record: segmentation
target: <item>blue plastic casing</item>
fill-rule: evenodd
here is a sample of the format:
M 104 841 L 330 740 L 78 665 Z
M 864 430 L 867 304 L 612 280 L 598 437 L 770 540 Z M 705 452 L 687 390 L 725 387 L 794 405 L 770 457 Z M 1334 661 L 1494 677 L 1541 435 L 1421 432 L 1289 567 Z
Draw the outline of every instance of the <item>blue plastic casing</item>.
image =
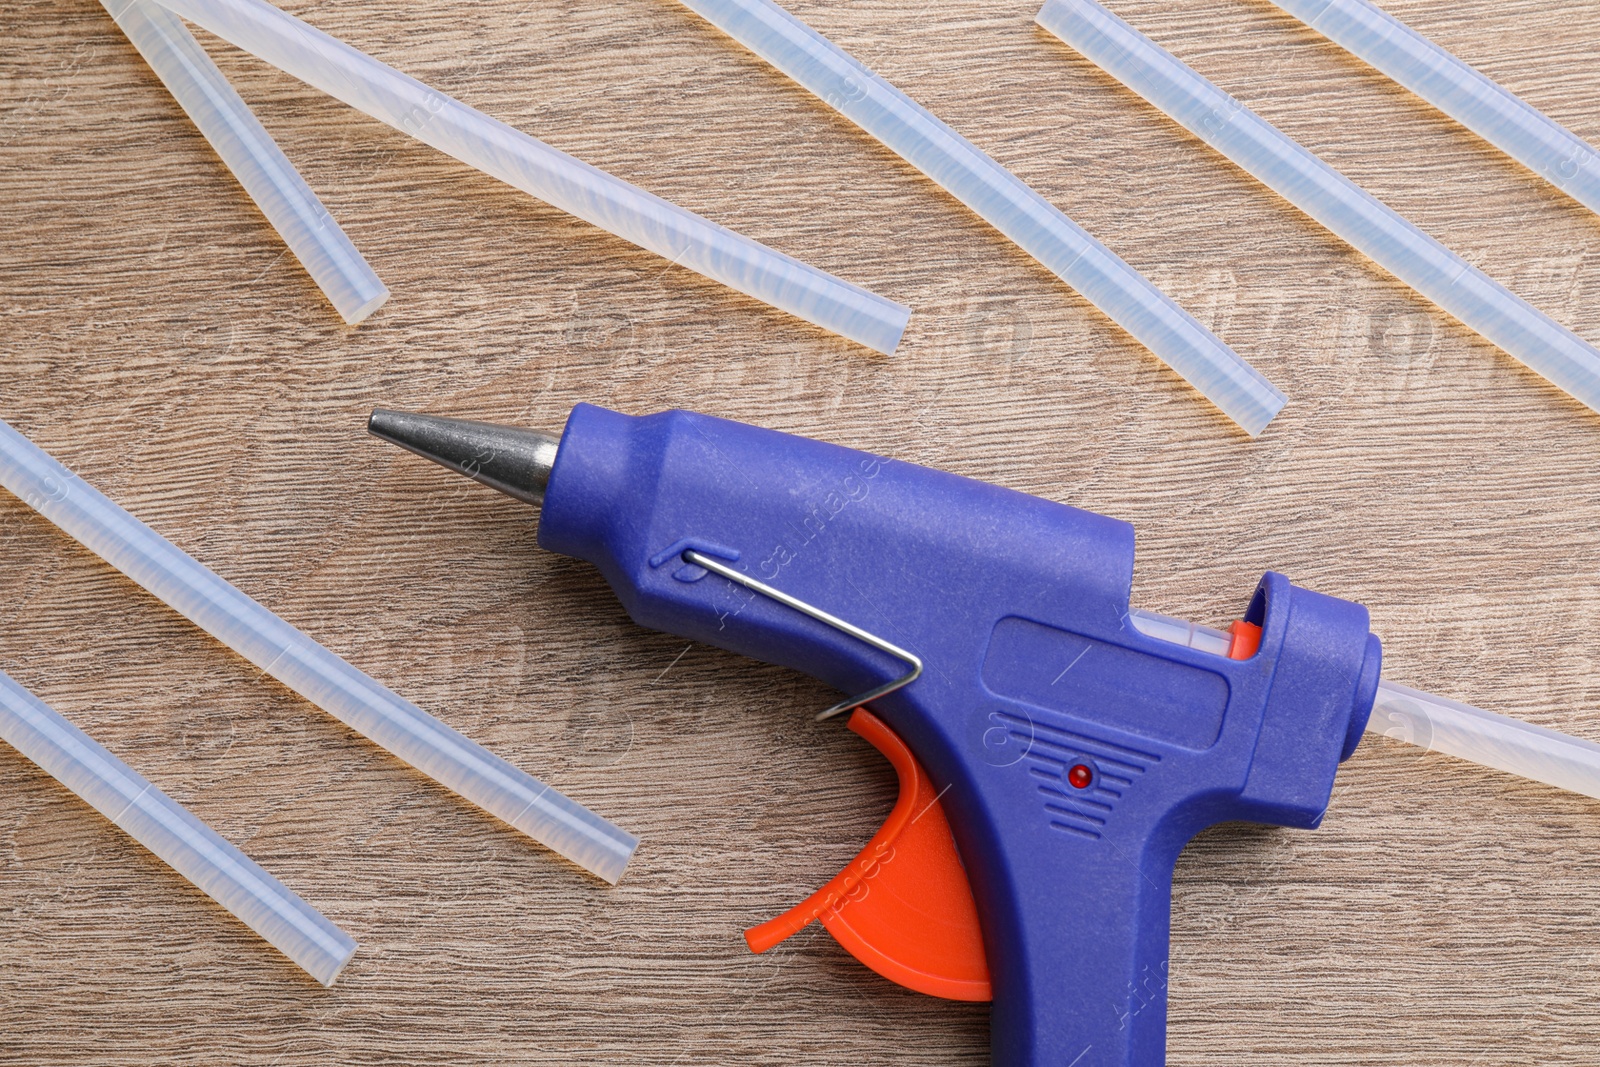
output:
M 927 665 L 921 678 L 872 708 L 905 740 L 938 786 L 977 900 L 994 988 L 993 1061 L 1001 1067 L 1160 1067 L 1164 1062 L 1171 877 L 1179 850 L 1200 829 L 1230 819 L 1315 828 L 1328 802 L 1337 766 L 1360 739 L 1377 687 L 1380 650 L 1363 607 L 1265 576 L 1246 617 L 1263 628 L 1260 649 L 1252 659 L 1236 661 L 1145 636 L 1128 621 L 1135 537 L 1126 523 L 1005 489 L 824 443 L 682 411 L 635 418 L 583 404 L 569 417 L 538 527 L 542 546 L 595 563 L 637 623 L 806 672 L 851 695 L 903 673 L 898 662 L 771 600 L 682 561 L 686 547 L 705 553 L 916 653 Z M 1081 764 L 1093 771 L 1088 788 L 1073 788 L 1067 772 Z

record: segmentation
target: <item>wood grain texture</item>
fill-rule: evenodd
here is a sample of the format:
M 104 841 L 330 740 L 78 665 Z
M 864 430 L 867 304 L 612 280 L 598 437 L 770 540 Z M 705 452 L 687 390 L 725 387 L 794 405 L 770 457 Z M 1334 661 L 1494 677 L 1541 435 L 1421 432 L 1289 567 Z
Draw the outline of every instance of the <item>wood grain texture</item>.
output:
M 590 162 L 915 309 L 903 349 L 884 359 L 699 278 L 468 170 L 202 34 L 220 63 L 395 293 L 369 324 L 346 329 L 94 0 L 19 0 L 0 11 L 0 415 L 177 543 L 371 674 L 646 839 L 625 883 L 608 890 L 457 800 L 270 682 L 0 493 L 0 665 L 200 814 L 363 943 L 339 987 L 324 991 L 19 756 L 0 750 L 0 1064 L 983 1064 L 988 1012 L 891 988 L 814 929 L 763 958 L 747 953 L 739 931 L 786 908 L 840 869 L 893 801 L 889 768 L 839 725 L 809 722 L 832 695 L 810 680 L 633 627 L 590 567 L 536 551 L 529 511 L 364 437 L 363 416 L 375 404 L 554 427 L 580 399 L 640 413 L 678 404 L 922 462 L 1133 520 L 1141 532 L 1136 604 L 1217 623 L 1234 616 L 1264 569 L 1370 606 L 1393 677 L 1600 741 L 1600 420 L 1377 270 L 1032 24 L 1032 0 L 806 0 L 794 9 L 1001 160 L 1168 291 L 1288 392 L 1291 406 L 1253 443 L 1097 312 L 907 166 L 671 0 L 286 1 L 289 11 Z M 1600 1062 L 1600 805 L 1377 740 L 1350 761 L 1318 833 L 1227 826 L 1202 835 L 1180 860 L 1174 909 L 1170 1061 L 1182 1067 L 1579 1065 Z M 1591 340 L 1600 339 L 1600 220 L 1262 0 L 1117 0 L 1118 12 L 1494 276 Z M 1594 142 L 1600 142 L 1600 38 L 1595 0 L 1392 0 L 1387 7 Z

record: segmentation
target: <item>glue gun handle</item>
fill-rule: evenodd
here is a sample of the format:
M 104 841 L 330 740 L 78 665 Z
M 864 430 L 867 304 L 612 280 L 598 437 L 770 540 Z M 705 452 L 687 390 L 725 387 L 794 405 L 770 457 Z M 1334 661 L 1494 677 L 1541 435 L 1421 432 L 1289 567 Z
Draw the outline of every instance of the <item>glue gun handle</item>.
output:
M 1015 898 L 986 913 L 1008 915 L 1016 925 L 1002 921 L 986 931 L 995 995 L 993 1018 L 994 1064 L 999 1067 L 1160 1067 L 1165 1063 L 1166 1011 L 1172 872 L 1181 841 L 1175 844 L 1123 835 L 1118 840 L 1085 838 L 1048 854 L 1006 858 L 1011 877 L 977 879 L 989 885 L 1013 885 Z M 1062 829 L 1063 844 L 1077 833 Z

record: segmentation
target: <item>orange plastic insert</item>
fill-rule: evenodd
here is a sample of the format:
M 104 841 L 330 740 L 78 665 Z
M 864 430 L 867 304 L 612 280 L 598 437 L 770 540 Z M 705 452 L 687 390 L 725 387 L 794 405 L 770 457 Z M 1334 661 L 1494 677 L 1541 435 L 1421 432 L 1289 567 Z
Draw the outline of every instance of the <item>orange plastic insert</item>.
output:
M 1255 655 L 1260 646 L 1262 630 L 1260 626 L 1241 620 L 1233 622 L 1230 631 L 1232 639 L 1228 653 L 1229 658 L 1239 660 L 1249 659 Z
M 899 797 L 883 827 L 841 873 L 805 901 L 784 914 L 745 933 L 752 951 L 765 952 L 817 919 L 848 952 L 876 973 L 915 991 L 952 1000 L 989 1001 L 992 995 L 976 906 L 935 788 L 908 748 L 879 718 L 859 708 L 848 725 L 889 759 L 900 779 Z

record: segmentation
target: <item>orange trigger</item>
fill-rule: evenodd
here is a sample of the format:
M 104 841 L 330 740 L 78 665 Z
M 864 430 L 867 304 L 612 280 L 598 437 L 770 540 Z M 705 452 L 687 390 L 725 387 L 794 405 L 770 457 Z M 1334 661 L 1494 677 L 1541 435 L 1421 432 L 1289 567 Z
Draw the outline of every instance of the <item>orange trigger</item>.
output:
M 988 1001 L 993 997 L 974 899 L 935 789 L 907 746 L 878 718 L 861 708 L 851 718 L 849 727 L 876 747 L 895 766 L 900 782 L 899 798 L 882 828 L 840 874 L 795 908 L 745 933 L 752 951 L 763 953 L 817 919 L 853 957 L 884 977 L 918 992 L 953 1000 Z

